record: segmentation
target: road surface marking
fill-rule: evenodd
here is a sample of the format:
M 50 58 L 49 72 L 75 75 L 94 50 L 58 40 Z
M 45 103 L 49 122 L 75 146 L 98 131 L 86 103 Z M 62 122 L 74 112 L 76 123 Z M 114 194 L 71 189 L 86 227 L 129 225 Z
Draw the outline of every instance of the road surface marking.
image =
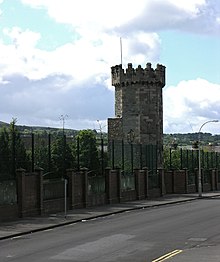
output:
M 178 254 L 182 252 L 184 250 L 175 250 L 162 256 L 157 259 L 156 259 L 151 262 L 161 262 L 166 260 L 172 257 L 173 257 Z
M 6 256 L 6 258 L 10 258 L 14 257 L 14 255 L 10 255 L 10 254 Z
M 54 230 L 52 229 L 48 229 L 44 230 L 44 232 L 49 232 Z
M 21 235 L 17 236 L 10 238 L 13 240 L 14 239 L 18 239 L 22 237 Z

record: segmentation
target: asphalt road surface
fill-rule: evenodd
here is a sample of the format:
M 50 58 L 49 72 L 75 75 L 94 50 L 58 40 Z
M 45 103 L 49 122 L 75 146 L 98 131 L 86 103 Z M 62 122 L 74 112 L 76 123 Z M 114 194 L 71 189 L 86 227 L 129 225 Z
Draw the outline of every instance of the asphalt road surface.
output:
M 10 239 L 0 241 L 0 261 L 30 262 L 66 262 L 70 261 L 77 262 L 85 261 L 92 262 L 120 262 L 124 261 L 139 262 L 179 261 L 183 262 L 190 261 L 204 261 L 208 262 L 215 261 L 220 261 L 220 198 L 205 199 L 179 204 L 132 211 L 97 219 L 74 224 Z

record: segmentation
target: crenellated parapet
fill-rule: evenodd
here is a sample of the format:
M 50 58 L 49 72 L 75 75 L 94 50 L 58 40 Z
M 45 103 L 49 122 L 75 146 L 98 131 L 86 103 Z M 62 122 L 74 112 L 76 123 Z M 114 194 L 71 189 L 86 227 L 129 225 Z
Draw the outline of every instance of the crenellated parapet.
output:
M 142 68 L 140 65 L 136 68 L 133 68 L 132 64 L 130 62 L 127 67 L 126 70 L 123 69 L 121 64 L 113 67 L 111 67 L 112 83 L 113 86 L 118 86 L 123 85 L 121 86 L 129 85 L 132 83 L 137 83 L 141 82 L 148 83 L 159 83 L 163 88 L 165 85 L 165 66 L 158 64 L 157 65 L 156 69 L 151 68 L 151 63 L 146 63 L 146 68 Z

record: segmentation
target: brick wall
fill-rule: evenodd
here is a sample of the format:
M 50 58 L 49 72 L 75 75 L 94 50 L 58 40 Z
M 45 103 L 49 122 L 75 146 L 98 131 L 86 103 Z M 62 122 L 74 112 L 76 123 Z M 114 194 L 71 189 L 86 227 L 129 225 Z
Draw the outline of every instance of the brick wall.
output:
M 137 200 L 162 196 L 166 193 L 185 193 L 196 192 L 196 185 L 188 185 L 187 180 L 188 174 L 188 170 L 174 170 L 171 172 L 166 172 L 162 169 L 158 169 L 158 173 L 160 180 L 160 186 L 149 191 L 148 184 L 148 169 L 139 170 L 137 169 L 134 170 L 135 182 L 135 188 L 128 190 L 121 190 L 121 170 L 117 169 L 113 170 L 108 167 L 105 171 L 105 192 L 96 194 L 88 190 L 88 169 L 83 169 L 77 172 L 73 170 L 67 170 L 68 182 L 68 198 L 67 196 L 68 209 L 79 208 L 108 204 L 118 203 L 128 201 Z M 39 169 L 32 173 L 27 173 L 23 169 L 17 170 L 17 187 L 18 189 L 17 196 L 18 204 L 0 206 L 0 221 L 7 219 L 14 219 L 18 217 L 21 217 L 37 215 L 42 215 L 46 213 L 63 212 L 65 200 L 63 196 L 53 199 L 43 199 L 43 170 Z M 219 187 L 218 174 L 218 170 L 210 170 L 210 175 L 211 183 L 207 184 L 203 184 L 203 191 L 217 190 Z

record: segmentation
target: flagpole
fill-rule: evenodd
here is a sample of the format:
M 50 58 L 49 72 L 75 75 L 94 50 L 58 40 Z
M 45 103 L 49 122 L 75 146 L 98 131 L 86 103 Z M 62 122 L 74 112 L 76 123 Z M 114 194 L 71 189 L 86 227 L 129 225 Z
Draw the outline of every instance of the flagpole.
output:
M 122 38 L 120 36 L 120 48 L 121 62 L 121 66 L 122 64 Z

